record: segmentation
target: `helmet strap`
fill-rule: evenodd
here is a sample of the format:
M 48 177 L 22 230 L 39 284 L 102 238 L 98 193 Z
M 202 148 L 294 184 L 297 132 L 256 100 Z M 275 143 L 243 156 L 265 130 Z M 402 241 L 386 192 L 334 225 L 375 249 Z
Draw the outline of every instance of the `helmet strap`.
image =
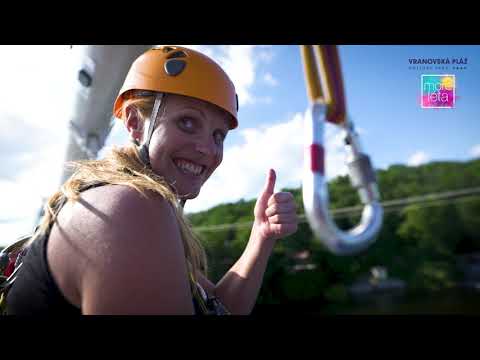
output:
M 148 126 L 148 132 L 146 137 L 142 144 L 139 148 L 140 155 L 143 161 L 147 167 L 151 167 L 149 155 L 149 146 L 153 132 L 155 127 L 158 114 L 163 99 L 164 93 L 157 93 L 155 96 L 155 100 L 150 119 Z
M 161 106 L 162 100 L 164 100 L 164 93 L 156 93 L 155 100 L 150 119 L 148 127 L 148 132 L 146 137 L 143 143 L 139 146 L 139 150 L 140 156 L 142 160 L 147 167 L 151 168 L 151 165 L 149 155 L 149 146 L 155 127 L 159 110 Z M 183 209 L 185 204 L 186 199 L 181 199 L 180 201 L 180 205 Z

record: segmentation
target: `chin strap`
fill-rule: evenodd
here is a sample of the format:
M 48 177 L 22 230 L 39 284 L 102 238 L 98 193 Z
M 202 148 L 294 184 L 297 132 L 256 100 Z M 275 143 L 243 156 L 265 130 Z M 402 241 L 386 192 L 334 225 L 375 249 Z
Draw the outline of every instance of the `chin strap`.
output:
M 146 126 L 144 129 L 144 134 L 145 136 L 145 130 L 147 130 L 146 137 L 144 136 L 144 140 L 142 144 L 136 144 L 139 150 L 139 153 L 142 160 L 147 167 L 151 168 L 151 165 L 149 155 L 149 146 L 155 127 L 159 111 L 163 100 L 164 100 L 165 96 L 163 93 L 157 93 L 155 96 L 155 100 L 151 115 L 148 121 L 148 130 Z M 178 202 L 183 209 L 186 202 L 186 199 L 182 199 Z
M 164 93 L 157 93 L 155 96 L 155 100 L 151 115 L 148 121 L 148 129 L 145 125 L 144 130 L 144 136 L 147 129 L 147 135 L 144 139 L 143 143 L 139 146 L 139 150 L 140 156 L 147 167 L 151 167 L 149 155 L 149 146 L 155 127 L 159 110 L 161 106 L 162 101 L 164 98 Z

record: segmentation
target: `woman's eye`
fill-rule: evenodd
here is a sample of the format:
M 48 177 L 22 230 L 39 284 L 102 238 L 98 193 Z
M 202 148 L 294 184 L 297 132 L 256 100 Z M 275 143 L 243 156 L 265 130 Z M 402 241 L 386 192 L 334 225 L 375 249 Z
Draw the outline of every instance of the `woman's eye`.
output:
M 194 127 L 194 123 L 192 119 L 190 118 L 182 118 L 180 121 L 181 127 L 187 130 L 192 130 Z

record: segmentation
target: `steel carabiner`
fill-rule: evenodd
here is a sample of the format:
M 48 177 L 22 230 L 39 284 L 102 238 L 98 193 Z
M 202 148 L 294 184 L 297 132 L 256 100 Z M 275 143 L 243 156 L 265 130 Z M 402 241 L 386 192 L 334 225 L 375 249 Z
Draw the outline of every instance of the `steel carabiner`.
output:
M 374 171 L 369 157 L 361 148 L 358 135 L 354 129 L 353 123 L 346 115 L 346 107 L 338 51 L 336 46 L 302 45 L 301 50 L 310 104 L 305 116 L 305 140 L 303 186 L 302 190 L 303 200 L 306 216 L 315 235 L 333 253 L 339 255 L 351 255 L 366 249 L 375 239 L 381 227 L 383 219 L 383 210 L 380 203 L 380 197 Z M 361 201 L 364 206 L 360 223 L 350 231 L 343 231 L 339 229 L 331 218 L 328 207 L 329 203 L 328 190 L 324 166 L 325 151 L 323 146 L 325 120 L 342 127 L 344 133 L 344 137 L 347 153 L 347 164 L 349 176 L 352 186 L 357 189 Z

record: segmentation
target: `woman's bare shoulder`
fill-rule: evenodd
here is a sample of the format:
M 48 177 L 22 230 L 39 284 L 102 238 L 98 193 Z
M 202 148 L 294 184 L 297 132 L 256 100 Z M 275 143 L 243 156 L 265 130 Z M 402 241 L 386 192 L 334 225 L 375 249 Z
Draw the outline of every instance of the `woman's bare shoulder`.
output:
M 160 195 L 151 191 L 147 191 L 143 193 L 130 186 L 124 185 L 107 185 L 90 189 L 82 193 L 78 205 L 83 206 L 87 211 L 92 209 L 92 205 L 99 209 L 103 209 L 107 213 L 112 216 L 121 213 L 122 210 L 134 207 L 138 210 L 142 208 L 148 209 L 152 207 L 162 208 L 169 203 Z
M 179 228 L 171 205 L 160 196 L 151 194 L 146 197 L 132 189 L 111 189 L 95 198 L 97 202 L 103 200 L 109 203 L 109 223 L 101 233 L 101 243 L 108 248 L 101 257 L 96 256 L 96 265 L 84 272 L 82 286 L 82 310 L 86 313 L 96 314 L 109 313 L 154 314 L 191 313 L 193 310 L 185 260 L 185 254 Z
M 139 308 L 133 308 L 128 303 L 130 299 L 119 297 L 119 292 L 135 291 L 140 296 L 150 294 L 142 304 L 142 311 L 153 313 L 176 309 L 175 303 L 179 304 L 179 312 L 190 311 L 188 285 L 183 246 L 178 225 L 171 205 L 159 195 L 149 193 L 146 197 L 131 187 L 118 185 L 95 188 L 82 193 L 81 199 L 69 205 L 63 219 L 59 218 L 58 228 L 61 232 L 62 225 L 71 236 L 77 264 L 75 272 L 83 310 L 92 313 L 136 312 Z M 168 301 L 163 301 L 163 308 L 157 304 L 160 296 L 165 296 Z M 166 296 L 167 283 L 172 294 Z
M 106 247 L 124 246 L 122 242 L 132 238 L 142 238 L 136 241 L 136 245 L 141 245 L 143 239 L 148 239 L 158 234 L 160 230 L 159 223 L 164 222 L 168 224 L 176 223 L 174 212 L 170 204 L 158 194 L 149 193 L 145 196 L 132 187 L 121 185 L 106 185 L 101 187 L 93 188 L 82 193 L 79 200 L 67 203 L 60 213 L 56 226 L 59 231 L 65 233 L 82 248 L 89 249 L 96 253 Z M 171 227 L 173 231 L 175 226 Z

